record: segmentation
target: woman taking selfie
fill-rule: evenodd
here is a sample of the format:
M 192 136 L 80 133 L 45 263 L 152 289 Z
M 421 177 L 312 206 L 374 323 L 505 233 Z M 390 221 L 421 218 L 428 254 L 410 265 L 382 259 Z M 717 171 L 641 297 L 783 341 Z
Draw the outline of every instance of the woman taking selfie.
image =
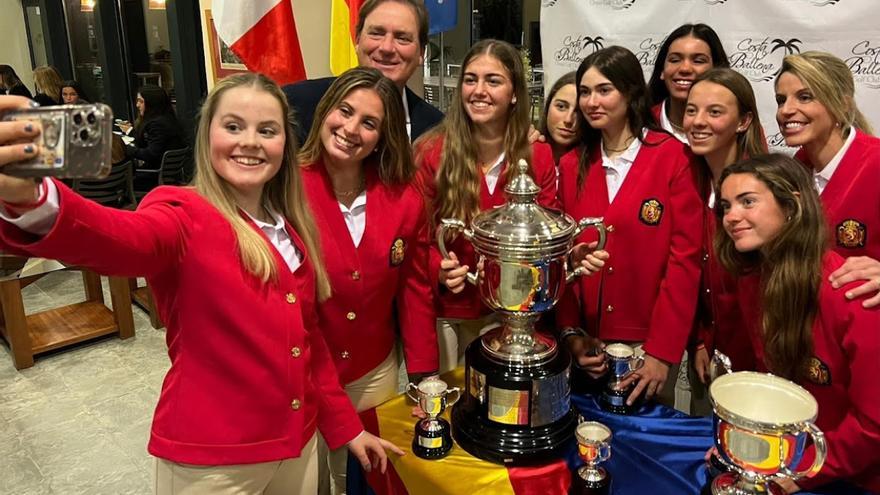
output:
M 304 186 L 316 223 L 320 225 L 320 243 L 333 292 L 330 298 L 318 305 L 321 332 L 327 342 L 342 384 L 357 411 L 371 409 L 398 394 L 399 361 L 396 345 L 400 335 L 410 381 L 417 384 L 421 376 L 437 373 L 438 357 L 433 294 L 428 275 L 428 251 L 429 239 L 424 204 L 419 190 L 411 184 L 415 173 L 400 95 L 393 82 L 374 69 L 356 68 L 344 73 L 335 80 L 317 106 L 315 122 L 299 155 Z M 333 494 L 345 493 L 347 450 L 341 449 L 329 454 Z
M 3 208 L 0 241 L 4 249 L 60 260 L 110 275 L 147 278 L 167 333 L 170 364 L 155 413 L 148 449 L 156 458 L 156 493 L 214 493 L 232 486 L 239 493 L 316 493 L 316 428 L 333 448 L 347 445 L 365 467 L 385 463 L 384 449 L 394 447 L 365 432 L 339 383 L 333 363 L 317 325 L 316 304 L 330 295 L 330 286 L 318 250 L 318 232 L 305 203 L 299 171 L 294 162 L 295 146 L 286 101 L 278 86 L 260 74 L 241 74 L 219 81 L 205 101 L 197 133 L 196 154 L 197 179 L 193 188 L 162 187 L 144 198 L 135 213 L 99 206 L 50 178 L 39 183 L 0 174 L 0 198 Z M 6 164 L 40 152 L 34 144 L 7 144 L 35 135 L 23 122 L 0 122 L 0 157 Z M 1 111 L 27 107 L 25 98 L 2 97 Z
M 864 309 L 859 301 L 848 301 L 835 292 L 828 280 L 830 274 L 841 267 L 845 260 L 828 248 L 826 224 L 811 174 L 796 160 L 780 154 L 758 156 L 727 167 L 721 174 L 717 219 L 724 227 L 716 232 L 715 245 L 721 265 L 740 278 L 739 291 L 758 367 L 798 383 L 811 392 L 818 402 L 817 425 L 824 433 L 827 444 L 827 459 L 817 476 L 783 484 L 789 493 L 812 488 L 837 480 L 843 480 L 875 493 L 880 492 L 880 461 L 876 454 L 880 447 L 880 383 L 877 379 L 877 357 L 880 352 L 880 311 Z
M 683 123 L 691 149 L 701 164 L 698 174 L 700 192 L 704 199 L 704 231 L 702 249 L 703 258 L 700 300 L 698 307 L 698 343 L 692 354 L 691 362 L 698 378 L 705 385 L 708 381 L 709 358 L 716 349 L 728 356 L 736 370 L 755 369 L 748 339 L 743 338 L 741 312 L 736 292 L 736 280 L 719 264 L 712 247 L 716 226 L 714 213 L 715 185 L 726 167 L 746 157 L 767 153 L 766 141 L 761 126 L 753 90 L 747 79 L 733 69 L 715 68 L 698 77 L 688 96 Z M 691 381 L 692 395 L 696 401 L 705 397 L 705 390 Z M 704 408 L 700 413 L 709 413 L 708 408 Z
M 815 183 L 825 210 L 834 250 L 847 259 L 842 268 L 832 274 L 832 283 L 839 286 L 855 280 L 865 281 L 844 295 L 851 300 L 867 293 L 871 296 L 862 302 L 868 307 L 880 305 L 880 223 L 880 140 L 872 135 L 873 129 L 856 105 L 852 73 L 844 62 L 833 55 L 823 52 L 811 51 L 785 57 L 780 73 L 775 83 L 778 125 L 787 145 L 800 148 L 794 157 L 812 169 Z
M 645 365 L 630 377 L 636 384 L 626 402 L 631 406 L 643 392 L 647 399 L 663 392 L 672 365 L 680 362 L 693 324 L 700 276 L 699 260 L 703 210 L 694 175 L 695 166 L 684 145 L 665 132 L 656 130 L 650 110 L 647 91 L 637 58 L 626 48 L 615 46 L 600 50 L 587 57 L 577 70 L 581 159 L 576 163 L 564 163 L 560 176 L 560 198 L 564 211 L 575 218 L 603 217 L 608 232 L 605 250 L 592 252 L 594 235 L 589 233 L 580 236 L 572 259 L 591 272 L 601 272 L 581 279 L 557 309 L 557 322 L 578 364 L 595 373 L 604 371 L 603 356 L 590 357 L 589 353 L 598 345 L 584 334 L 578 335 L 568 330 L 586 327 L 589 337 L 641 346 L 645 354 Z M 674 375 L 662 397 L 667 404 L 672 404 Z
M 418 180 L 425 196 L 434 228 L 441 219 L 452 218 L 468 223 L 481 211 L 504 204 L 504 186 L 517 172 L 515 165 L 522 158 L 531 164 L 530 173 L 541 190 L 537 201 L 545 206 L 556 205 L 555 171 L 549 147 L 544 143 L 530 145 L 527 136 L 530 128 L 527 86 L 520 53 L 507 42 L 488 39 L 476 43 L 465 56 L 457 89 L 443 122 L 418 140 L 415 146 L 419 167 Z M 440 344 L 440 372 L 455 368 L 468 343 L 496 321 L 482 302 L 476 287 L 466 283 L 466 272 L 477 269 L 477 261 L 470 243 L 458 236 L 445 242 L 451 259 L 443 259 L 436 245 L 432 242 L 430 267 L 432 279 L 437 281 L 438 337 Z M 533 154 L 533 148 L 548 148 Z

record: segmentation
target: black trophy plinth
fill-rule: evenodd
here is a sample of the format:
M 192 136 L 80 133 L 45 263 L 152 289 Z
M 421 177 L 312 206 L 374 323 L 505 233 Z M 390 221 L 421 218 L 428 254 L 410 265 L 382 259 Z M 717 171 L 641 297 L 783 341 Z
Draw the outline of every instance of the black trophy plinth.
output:
M 578 471 L 578 475 L 572 477 L 572 483 L 569 491 L 569 495 L 609 495 L 611 491 L 612 476 L 608 471 L 601 467 L 596 470 L 599 476 L 595 478 L 589 475 L 586 479 Z
M 415 435 L 412 444 L 412 451 L 418 457 L 431 460 L 446 457 L 449 453 L 452 447 L 451 429 L 449 422 L 442 418 L 437 417 L 432 419 L 424 419 L 417 422 L 415 426 Z
M 486 349 L 492 338 L 489 334 L 471 343 L 466 350 L 465 395 L 452 409 L 452 432 L 457 444 L 474 456 L 495 463 L 509 465 L 524 465 L 546 463 L 549 459 L 562 457 L 564 449 L 571 440 L 577 421 L 577 415 L 570 406 L 569 373 L 570 355 L 566 352 L 557 352 L 555 342 L 544 334 L 536 333 L 535 340 L 548 344 L 549 350 L 542 359 L 526 363 L 499 359 Z

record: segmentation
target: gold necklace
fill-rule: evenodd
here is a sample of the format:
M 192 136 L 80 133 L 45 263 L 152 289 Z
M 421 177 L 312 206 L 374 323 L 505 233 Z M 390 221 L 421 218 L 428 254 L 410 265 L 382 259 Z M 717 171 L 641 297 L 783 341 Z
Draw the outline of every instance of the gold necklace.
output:
M 365 186 L 365 179 L 362 177 L 359 185 L 355 188 L 350 190 L 342 191 L 332 188 L 337 198 L 345 199 L 355 197 L 363 191 Z
M 634 140 L 636 136 L 631 136 L 626 140 L 624 145 L 622 148 L 618 149 L 609 148 L 603 144 L 603 148 L 607 154 L 618 153 L 622 152 L 628 149 Z

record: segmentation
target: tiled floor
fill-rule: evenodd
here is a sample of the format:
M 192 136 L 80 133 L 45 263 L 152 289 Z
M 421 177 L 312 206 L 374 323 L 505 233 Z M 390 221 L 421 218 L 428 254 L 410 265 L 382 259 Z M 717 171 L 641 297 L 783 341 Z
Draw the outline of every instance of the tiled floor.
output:
M 153 330 L 145 313 L 134 308 L 136 337 L 123 341 L 113 336 L 52 354 L 37 356 L 35 367 L 19 371 L 14 369 L 6 342 L 0 343 L 0 494 L 20 495 L 31 494 L 151 494 L 153 461 L 146 450 L 150 424 L 163 377 L 169 365 L 164 338 L 164 330 Z M 51 307 L 84 300 L 81 278 L 78 273 L 56 271 L 24 289 L 26 313 L 30 314 Z M 105 300 L 110 300 L 105 279 Z

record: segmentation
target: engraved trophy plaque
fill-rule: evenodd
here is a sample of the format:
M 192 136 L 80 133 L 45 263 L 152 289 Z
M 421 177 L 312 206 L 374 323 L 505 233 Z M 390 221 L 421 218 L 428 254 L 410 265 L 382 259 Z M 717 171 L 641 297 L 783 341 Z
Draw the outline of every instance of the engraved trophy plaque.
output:
M 736 372 L 720 376 L 710 384 L 710 399 L 713 407 L 715 444 L 720 460 L 732 470 L 717 477 L 712 481 L 711 490 L 712 495 L 750 495 L 757 494 L 784 495 L 786 491 L 773 481 L 782 477 L 794 480 L 815 475 L 821 468 L 827 455 L 824 435 L 814 424 L 818 411 L 817 401 L 807 390 L 785 379 L 769 374 L 750 372 Z M 802 470 L 797 469 L 810 442 L 815 446 L 815 457 L 812 465 Z
M 578 469 L 577 476 L 572 482 L 570 493 L 574 495 L 606 495 L 610 493 L 611 475 L 599 464 L 610 459 L 612 433 L 608 427 L 600 423 L 588 421 L 578 424 L 575 433 L 578 444 L 578 455 L 586 464 Z
M 412 445 L 413 453 L 420 458 L 429 459 L 437 459 L 445 457 L 452 448 L 452 442 L 449 423 L 440 416 L 447 407 L 456 403 L 460 397 L 460 391 L 458 387 L 449 389 L 445 382 L 437 378 L 430 378 L 421 381 L 417 386 L 411 383 L 407 386 L 407 396 L 418 404 L 427 417 L 418 421 L 415 426 L 415 435 Z M 455 397 L 450 399 L 450 395 Z
M 440 251 L 446 258 L 445 238 L 456 230 L 473 244 L 482 268 L 479 274 L 468 273 L 468 281 L 477 286 L 482 301 L 501 316 L 503 325 L 488 332 L 470 344 L 465 352 L 465 396 L 452 409 L 452 432 L 458 444 L 474 456 L 493 462 L 514 465 L 545 462 L 550 458 L 561 456 L 563 447 L 574 431 L 577 416 L 571 409 L 569 383 L 570 354 L 557 348 L 555 338 L 535 331 L 534 325 L 542 313 L 551 309 L 558 301 L 565 284 L 581 273 L 581 269 L 570 271 L 566 263 L 574 240 L 585 228 L 596 228 L 599 233 L 599 250 L 604 246 L 605 229 L 601 219 L 588 218 L 575 222 L 569 215 L 536 205 L 535 199 L 540 191 L 528 173 L 528 164 L 522 159 L 518 165 L 519 172 L 505 188 L 507 204 L 478 214 L 468 228 L 462 221 L 443 219 L 437 235 Z

